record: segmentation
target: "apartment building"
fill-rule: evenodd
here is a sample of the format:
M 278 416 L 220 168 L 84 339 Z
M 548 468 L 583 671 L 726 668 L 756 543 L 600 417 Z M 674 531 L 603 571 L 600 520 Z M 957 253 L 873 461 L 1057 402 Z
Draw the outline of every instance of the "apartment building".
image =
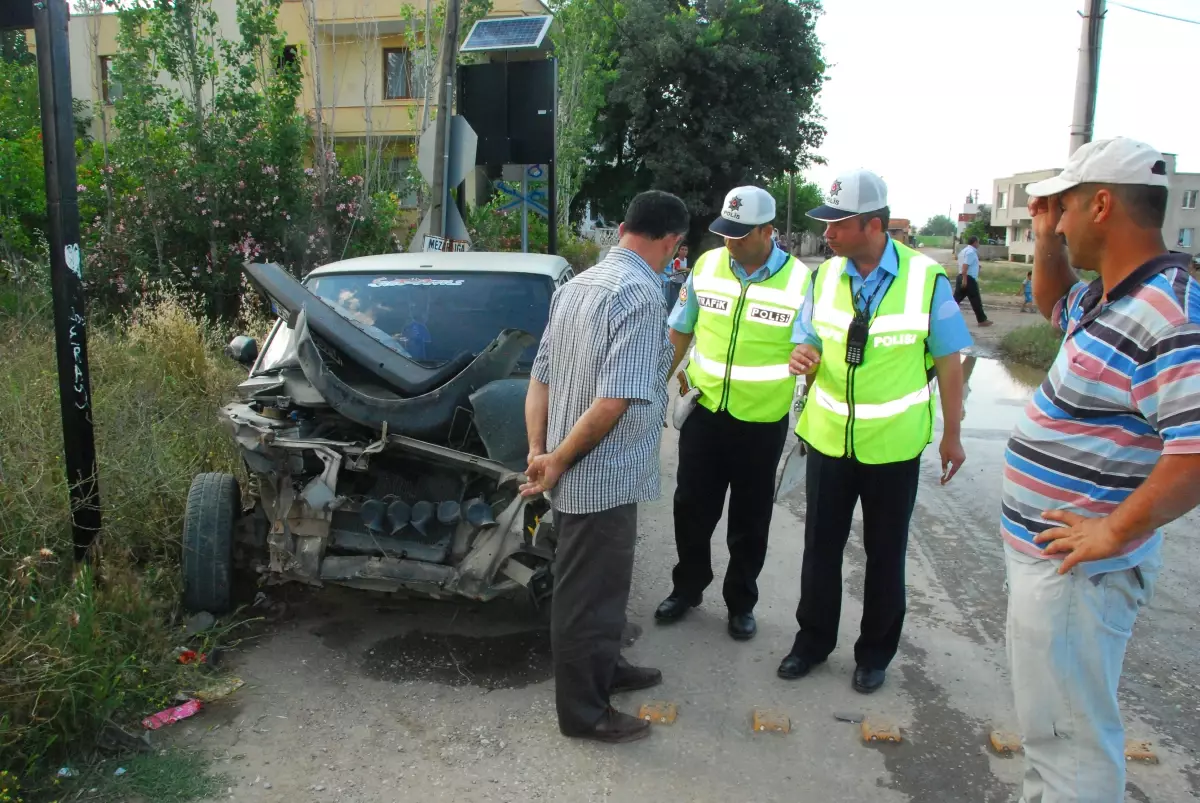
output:
M 364 143 L 370 137 L 373 147 L 390 158 L 390 172 L 399 178 L 406 175 L 426 113 L 426 81 L 432 79 L 434 70 L 426 69 L 424 37 L 426 3 L 419 0 L 284 0 L 276 23 L 289 42 L 284 58 L 300 61 L 304 79 L 297 109 L 308 116 L 319 114 L 338 144 Z M 119 21 L 117 13 L 73 13 L 69 25 L 72 91 L 75 98 L 106 109 L 105 120 L 111 125 L 113 103 L 121 96 L 120 84 L 111 78 L 111 66 L 116 55 Z M 493 0 L 490 17 L 544 15 L 550 12 L 540 0 Z M 212 0 L 220 38 L 234 39 L 238 32 L 235 0 Z M 31 48 L 37 48 L 32 30 L 27 33 Z M 436 91 L 429 92 L 430 111 L 436 100 Z M 97 118 L 95 136 L 104 123 Z M 164 75 L 164 85 L 172 82 Z
M 1032 220 L 1027 208 L 1029 199 L 1025 189 L 1029 184 L 1057 175 L 1061 169 L 1049 169 L 1016 174 L 1012 176 L 994 179 L 992 225 L 1005 228 L 1010 260 L 1027 262 L 1032 260 L 1034 244 Z M 1163 237 L 1168 248 L 1200 258 L 1200 241 L 1196 238 L 1200 229 L 1200 173 L 1180 173 L 1176 171 L 1177 158 L 1175 154 L 1165 154 L 1169 179 L 1168 207 L 1163 229 Z

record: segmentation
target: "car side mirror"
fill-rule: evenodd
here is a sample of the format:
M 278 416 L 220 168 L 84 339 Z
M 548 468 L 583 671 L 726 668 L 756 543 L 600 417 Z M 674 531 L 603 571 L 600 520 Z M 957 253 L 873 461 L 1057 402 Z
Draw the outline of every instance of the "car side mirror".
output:
M 225 354 L 235 361 L 248 367 L 252 366 L 257 359 L 259 354 L 257 341 L 251 337 L 242 335 L 234 338 L 225 348 Z

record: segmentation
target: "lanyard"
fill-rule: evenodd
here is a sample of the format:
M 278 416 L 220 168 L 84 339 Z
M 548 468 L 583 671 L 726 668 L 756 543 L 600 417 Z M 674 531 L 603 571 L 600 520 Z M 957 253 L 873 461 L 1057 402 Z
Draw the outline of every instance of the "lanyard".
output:
M 863 284 L 855 294 L 853 300 L 855 311 L 855 318 L 865 321 L 871 320 L 874 316 L 870 312 L 872 303 L 882 290 L 885 296 L 887 291 L 896 277 L 889 273 L 885 279 L 881 280 L 866 301 L 860 310 L 859 304 L 863 301 L 862 296 L 866 281 L 865 278 Z M 897 253 L 897 263 L 899 258 Z M 876 270 L 880 270 L 877 266 Z

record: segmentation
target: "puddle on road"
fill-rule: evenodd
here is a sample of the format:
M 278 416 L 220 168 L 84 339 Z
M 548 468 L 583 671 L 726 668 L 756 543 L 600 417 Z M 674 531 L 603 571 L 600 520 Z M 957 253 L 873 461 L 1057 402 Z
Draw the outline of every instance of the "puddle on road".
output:
M 540 630 L 481 636 L 476 635 L 432 633 L 416 630 L 378 642 L 364 654 L 364 672 L 373 678 L 395 682 L 426 681 L 452 686 L 472 685 L 487 689 L 520 688 L 549 679 L 553 674 L 549 632 Z
M 520 688 L 550 679 L 553 675 L 550 635 L 547 630 L 530 630 L 484 635 L 413 630 L 378 642 L 363 654 L 363 672 L 372 678 L 393 682 L 426 681 L 452 686 L 472 685 L 491 690 Z M 627 622 L 623 636 L 623 646 L 632 646 L 643 633 L 641 626 Z
M 968 391 L 965 395 L 965 418 L 962 425 L 964 434 L 996 434 L 1007 437 L 1020 419 L 1034 391 L 1044 378 L 1045 372 L 1032 367 L 968 355 L 964 361 L 964 372 L 967 376 Z

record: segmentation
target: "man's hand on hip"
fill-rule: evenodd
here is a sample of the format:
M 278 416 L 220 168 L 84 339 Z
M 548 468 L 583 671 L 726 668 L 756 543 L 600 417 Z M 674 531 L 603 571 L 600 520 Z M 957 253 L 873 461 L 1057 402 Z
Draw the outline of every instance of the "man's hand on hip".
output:
M 943 436 L 939 448 L 942 466 L 941 484 L 945 485 L 956 475 L 967 457 L 959 436 Z
M 822 356 L 812 345 L 802 344 L 794 348 L 789 361 L 789 369 L 792 375 L 798 376 L 803 375 L 810 375 L 816 372 Z
M 1042 513 L 1044 519 L 1066 525 L 1047 530 L 1036 536 L 1033 542 L 1044 546 L 1043 553 L 1048 556 L 1060 554 L 1065 556 L 1058 574 L 1066 574 L 1076 565 L 1082 562 L 1106 559 L 1119 554 L 1125 542 L 1112 527 L 1108 517 L 1086 517 L 1069 511 L 1058 510 Z

